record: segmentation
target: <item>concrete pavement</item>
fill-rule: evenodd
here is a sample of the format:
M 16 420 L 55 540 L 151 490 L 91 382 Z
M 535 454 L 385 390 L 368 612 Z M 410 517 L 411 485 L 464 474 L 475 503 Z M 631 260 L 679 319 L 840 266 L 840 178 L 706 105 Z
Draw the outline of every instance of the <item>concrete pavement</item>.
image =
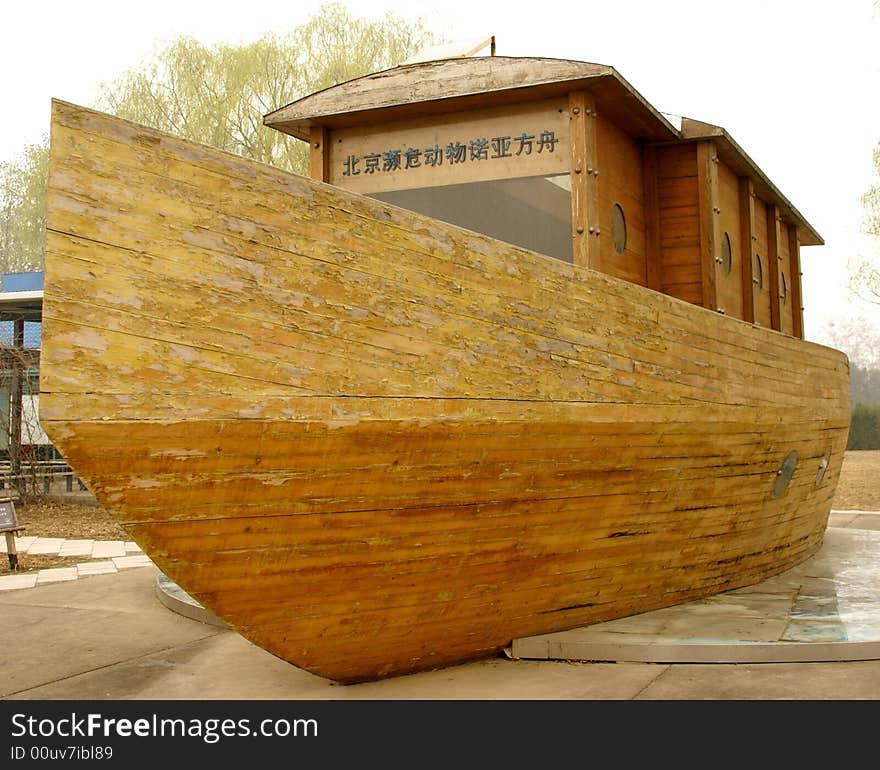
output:
M 717 613 L 693 612 L 695 604 L 683 606 L 676 617 L 665 611 L 676 639 L 694 642 L 682 629 L 682 618 L 710 618 L 710 626 L 722 632 L 708 643 L 749 647 L 755 642 L 734 629 L 782 629 L 779 613 L 811 622 L 814 634 L 834 626 L 838 644 L 847 642 L 839 633 L 854 634 L 862 649 L 857 660 L 841 660 L 844 652 L 819 662 L 764 655 L 756 662 L 689 662 L 641 662 L 623 653 L 619 662 L 577 662 L 499 657 L 376 682 L 347 686 L 334 684 L 295 667 L 250 644 L 230 630 L 170 611 L 157 595 L 158 570 L 151 565 L 0 593 L 0 648 L 5 651 L 4 677 L 0 678 L 0 696 L 4 699 L 74 700 L 129 699 L 216 700 L 509 699 L 678 699 L 880 699 L 880 624 L 880 600 L 875 601 L 872 559 L 880 555 L 880 513 L 834 512 L 826 543 L 837 556 L 823 548 L 813 565 L 823 573 L 805 570 L 814 587 L 834 567 L 849 590 L 840 591 L 833 612 L 827 602 L 817 601 L 812 607 L 793 600 L 788 610 L 773 602 L 770 614 L 755 615 L 755 605 L 737 599 L 722 606 L 728 622 L 717 624 Z M 655 623 L 654 633 L 642 640 L 647 644 L 670 640 L 669 633 Z M 848 544 L 856 544 L 862 555 L 847 564 L 854 551 Z M 859 580 L 847 582 L 846 574 L 861 570 Z M 637 617 L 650 625 L 650 612 Z M 729 622 L 736 611 L 738 622 Z
M 14 538 L 21 567 L 27 568 L 27 557 L 39 555 L 58 556 L 81 560 L 71 566 L 48 568 L 0 575 L 0 592 L 29 588 L 54 582 L 64 582 L 91 575 L 104 574 L 114 574 L 120 570 L 134 567 L 147 566 L 152 563 L 142 552 L 139 546 L 132 541 L 110 540 L 72 539 L 27 536 Z M 0 554 L 7 554 L 7 545 L 4 537 L 0 542 Z

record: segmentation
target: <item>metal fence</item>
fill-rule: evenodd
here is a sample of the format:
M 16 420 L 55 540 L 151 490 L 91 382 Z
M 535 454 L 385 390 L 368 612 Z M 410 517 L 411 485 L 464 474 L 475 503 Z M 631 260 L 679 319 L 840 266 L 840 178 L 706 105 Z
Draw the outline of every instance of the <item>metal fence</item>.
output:
M 0 461 L 0 489 L 15 490 L 28 489 L 32 495 L 45 494 L 45 495 L 83 492 L 87 491 L 85 486 L 64 460 L 51 459 L 42 460 L 23 461 L 17 475 L 14 474 L 12 464 L 9 460 Z

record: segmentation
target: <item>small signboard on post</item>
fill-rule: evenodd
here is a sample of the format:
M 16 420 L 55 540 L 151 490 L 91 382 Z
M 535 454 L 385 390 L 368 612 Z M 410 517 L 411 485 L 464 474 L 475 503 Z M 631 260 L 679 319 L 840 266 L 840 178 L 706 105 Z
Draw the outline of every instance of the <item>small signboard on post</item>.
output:
M 14 535 L 18 532 L 22 531 L 26 528 L 18 524 L 13 501 L 8 499 L 0 499 L 0 532 L 5 533 L 7 548 L 7 553 L 11 572 L 18 570 L 18 558 Z

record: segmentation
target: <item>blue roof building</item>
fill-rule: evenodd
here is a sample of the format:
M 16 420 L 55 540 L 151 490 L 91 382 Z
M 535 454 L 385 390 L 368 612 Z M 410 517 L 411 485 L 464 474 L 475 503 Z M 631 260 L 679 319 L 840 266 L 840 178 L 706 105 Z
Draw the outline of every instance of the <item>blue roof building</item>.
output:
M 25 317 L 24 330 L 24 349 L 39 350 L 41 339 L 41 321 L 33 319 L 40 317 L 44 273 L 40 271 L 7 274 L 2 274 L 2 286 L 0 286 L 0 309 L 3 319 L 0 323 L 0 345 L 14 346 L 14 324 L 11 318 L 18 314 Z

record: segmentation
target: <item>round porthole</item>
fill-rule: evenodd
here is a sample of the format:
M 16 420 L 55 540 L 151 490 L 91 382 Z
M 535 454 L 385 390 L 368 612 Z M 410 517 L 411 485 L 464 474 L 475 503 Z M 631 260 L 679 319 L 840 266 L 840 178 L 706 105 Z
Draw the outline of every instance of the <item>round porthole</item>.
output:
M 819 467 L 816 475 L 815 486 L 819 487 L 823 480 L 830 461 L 832 450 L 828 448 L 820 461 Z
M 787 489 L 794 473 L 797 465 L 798 456 L 796 451 L 791 451 L 786 457 L 776 474 L 776 478 L 773 493 L 774 497 L 780 497 Z
M 754 281 L 760 290 L 763 288 L 763 271 L 761 259 L 759 255 L 755 255 L 755 270 Z
M 627 240 L 627 231 L 625 218 L 622 208 L 619 204 L 615 203 L 612 208 L 611 213 L 611 230 L 613 247 L 618 255 L 623 254 L 626 248 Z
M 729 235 L 726 231 L 723 235 L 721 245 L 721 262 L 725 275 L 730 275 L 732 268 L 732 256 L 731 243 Z

